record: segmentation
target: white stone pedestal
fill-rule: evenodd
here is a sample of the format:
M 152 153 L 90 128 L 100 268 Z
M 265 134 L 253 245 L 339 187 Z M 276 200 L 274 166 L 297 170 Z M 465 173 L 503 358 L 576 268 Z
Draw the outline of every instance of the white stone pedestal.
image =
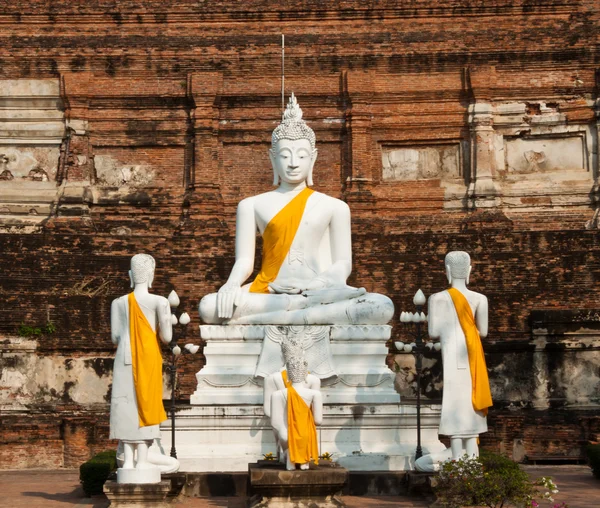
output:
M 317 430 L 319 441 L 319 453 L 330 452 L 338 463 L 349 470 L 366 471 L 395 471 L 413 469 L 414 457 L 416 446 L 416 407 L 407 405 L 381 404 L 325 404 L 323 424 Z M 264 453 L 276 453 L 274 438 L 268 419 L 263 417 L 262 405 L 196 406 L 177 412 L 176 423 L 176 445 L 178 458 L 181 464 L 180 472 L 219 471 L 223 472 L 246 471 L 249 464 L 263 458 Z M 439 407 L 423 406 L 421 412 L 423 453 L 439 452 L 446 447 L 438 440 Z M 171 441 L 170 426 L 164 426 L 162 433 L 163 439 Z
M 319 354 L 307 355 L 311 372 L 322 377 L 322 391 L 324 403 L 324 420 L 319 432 L 319 453 L 330 452 L 338 463 L 350 470 L 412 470 L 416 445 L 416 407 L 400 404 L 400 397 L 393 385 L 395 375 L 385 363 L 388 350 L 385 344 L 390 337 L 391 327 L 386 325 L 324 326 L 293 327 L 295 333 L 303 334 L 318 345 L 317 351 L 331 351 L 330 363 L 325 362 Z M 191 398 L 191 407 L 176 414 L 176 445 L 182 471 L 246 471 L 249 463 L 257 462 L 267 452 L 276 453 L 274 438 L 268 419 L 263 414 L 262 377 L 255 377 L 257 365 L 274 373 L 283 366 L 283 357 L 279 360 L 273 355 L 259 359 L 264 343 L 282 333 L 282 327 L 247 325 L 222 326 L 203 325 L 200 333 L 207 343 L 204 349 L 207 365 L 197 374 L 198 386 Z M 446 447 L 438 440 L 439 408 L 426 406 L 421 409 L 423 453 L 442 451 Z M 170 442 L 170 427 L 165 424 L 162 433 L 163 442 Z
M 153 484 L 161 482 L 161 473 L 159 467 L 153 467 L 151 468 L 139 470 L 135 468 L 117 468 L 117 483 L 122 484 Z

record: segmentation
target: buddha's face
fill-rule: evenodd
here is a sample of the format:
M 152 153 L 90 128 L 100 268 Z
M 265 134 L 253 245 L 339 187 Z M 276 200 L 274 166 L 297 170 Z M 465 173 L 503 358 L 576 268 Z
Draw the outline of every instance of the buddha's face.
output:
M 282 181 L 291 184 L 296 184 L 307 181 L 308 185 L 312 185 L 312 171 L 317 154 L 316 150 L 313 150 L 308 139 L 291 140 L 287 139 L 279 139 L 270 151 L 270 156 L 277 182 L 277 177 Z

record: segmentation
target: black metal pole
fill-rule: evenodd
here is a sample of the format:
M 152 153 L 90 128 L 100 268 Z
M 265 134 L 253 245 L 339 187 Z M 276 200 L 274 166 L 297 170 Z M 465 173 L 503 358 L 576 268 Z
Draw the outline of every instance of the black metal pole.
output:
M 172 387 L 171 402 L 171 422 L 172 440 L 172 444 L 170 454 L 171 457 L 177 458 L 175 443 L 175 391 L 176 369 L 176 357 L 174 353 L 172 353 L 172 363 L 170 368 L 171 374 L 171 383 Z
M 172 339 L 170 344 L 171 352 L 171 365 L 169 366 L 171 382 L 171 405 L 170 409 L 171 415 L 171 441 L 172 443 L 170 453 L 171 457 L 177 458 L 175 442 L 175 393 L 176 371 L 176 362 L 177 358 L 173 350 L 177 345 L 177 331 L 174 324 L 172 332 Z M 176 308 L 171 306 L 171 313 L 174 317 Z
M 417 322 L 416 347 L 416 368 L 417 402 L 417 446 L 415 455 L 415 459 L 422 457 L 421 436 L 420 402 L 421 373 L 422 367 L 422 352 L 423 344 L 421 334 L 421 321 Z M 421 306 L 417 305 L 417 312 L 420 316 L 421 310 Z

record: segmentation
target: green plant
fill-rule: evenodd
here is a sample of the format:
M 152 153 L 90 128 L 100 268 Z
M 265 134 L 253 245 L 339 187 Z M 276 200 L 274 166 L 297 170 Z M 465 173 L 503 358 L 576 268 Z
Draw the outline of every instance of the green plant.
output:
M 109 476 L 117 467 L 115 450 L 109 450 L 97 454 L 91 459 L 80 466 L 80 482 L 86 495 L 90 496 L 103 493 L 103 486 Z
M 586 450 L 589 464 L 592 470 L 592 472 L 596 478 L 600 479 L 600 444 L 589 444 Z
M 517 463 L 500 455 L 485 452 L 477 459 L 465 456 L 458 460 L 448 461 L 442 464 L 437 483 L 433 490 L 442 506 L 454 508 L 465 506 L 486 506 L 490 508 L 500 508 L 508 504 L 521 507 L 539 507 L 536 497 L 553 502 L 552 495 L 559 491 L 551 479 L 545 477 L 535 481 L 530 480 L 529 476 L 519 468 Z
M 42 327 L 37 326 L 35 327 L 27 325 L 23 323 L 18 327 L 18 335 L 21 337 L 26 337 L 39 336 L 45 334 L 52 334 L 56 331 L 56 327 L 53 322 L 48 322 Z

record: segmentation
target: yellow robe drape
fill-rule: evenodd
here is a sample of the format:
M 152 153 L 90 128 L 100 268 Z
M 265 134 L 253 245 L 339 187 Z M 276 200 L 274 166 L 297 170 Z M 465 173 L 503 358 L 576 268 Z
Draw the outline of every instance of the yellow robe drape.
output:
M 313 415 L 311 409 L 293 387 L 289 386 L 287 390 L 288 432 L 288 438 L 289 454 L 291 462 L 301 464 L 308 463 L 312 459 L 318 465 L 318 449 L 316 428 Z
M 163 361 L 156 334 L 140 308 L 135 298 L 134 293 L 130 293 L 128 299 L 129 307 L 130 338 L 132 358 L 132 366 L 139 418 L 139 426 L 144 427 L 159 424 L 167 419 L 162 400 L 162 367 Z
M 473 313 L 469 304 L 465 296 L 458 289 L 451 288 L 447 290 L 453 301 L 461 327 L 465 336 L 472 383 L 472 401 L 474 409 L 482 412 L 487 415 L 487 408 L 492 406 L 492 400 L 486 363 L 480 336 L 476 326 Z
M 286 369 L 285 371 L 284 369 L 281 373 L 284 385 L 286 388 L 291 386 L 292 383 L 291 382 L 288 378 Z
M 309 197 L 315 191 L 306 187 L 275 215 L 267 225 L 263 234 L 263 246 L 261 270 L 250 287 L 249 292 L 254 293 L 269 293 L 268 284 L 275 280 L 292 244 L 299 226 Z

